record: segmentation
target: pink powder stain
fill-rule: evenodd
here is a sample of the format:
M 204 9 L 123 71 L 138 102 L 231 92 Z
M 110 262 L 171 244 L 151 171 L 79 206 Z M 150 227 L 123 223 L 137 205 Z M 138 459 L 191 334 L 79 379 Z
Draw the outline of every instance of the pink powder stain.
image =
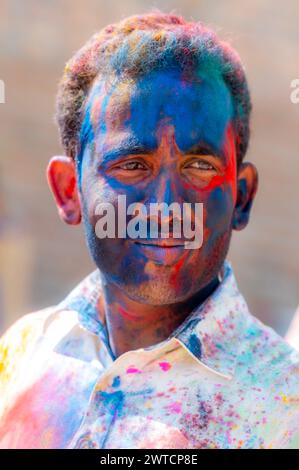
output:
M 167 371 L 172 367 L 170 363 L 168 362 L 160 362 L 159 365 L 162 370 L 166 372 Z
M 140 373 L 143 372 L 139 369 L 133 366 L 130 366 L 126 371 L 127 374 L 132 373 Z
M 182 407 L 181 402 L 175 401 L 177 402 L 174 402 L 167 406 L 167 407 L 171 412 L 176 413 L 181 413 L 182 409 Z
M 61 445 L 62 439 L 59 428 L 52 427 L 51 416 L 46 410 L 42 403 L 46 403 L 48 398 L 48 390 L 57 390 L 59 383 L 56 378 L 49 373 L 47 373 L 37 382 L 25 391 L 20 394 L 12 406 L 7 412 L 2 419 L 0 427 L 0 448 L 26 448 L 31 449 L 43 447 L 43 446 L 55 448 Z M 16 426 L 19 432 L 15 432 Z M 57 399 L 61 398 L 59 394 Z

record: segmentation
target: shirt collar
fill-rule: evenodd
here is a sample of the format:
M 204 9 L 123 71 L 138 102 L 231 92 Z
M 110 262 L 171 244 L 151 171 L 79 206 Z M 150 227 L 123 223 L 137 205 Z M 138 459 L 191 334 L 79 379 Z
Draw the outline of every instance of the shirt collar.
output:
M 229 379 L 233 377 L 241 345 L 241 337 L 249 312 L 245 301 L 238 288 L 231 264 L 226 259 L 219 274 L 220 283 L 213 293 L 185 319 L 163 344 L 172 338 L 176 338 L 181 345 L 198 361 L 209 369 Z M 102 282 L 100 272 L 96 270 L 88 276 L 59 304 L 60 308 L 76 311 L 81 326 L 92 333 L 98 335 L 105 344 L 112 358 L 113 354 L 110 349 L 108 335 L 105 324 L 105 319 L 100 316 L 98 306 L 101 295 Z
M 228 378 L 232 378 L 234 374 L 240 350 L 242 334 L 249 316 L 248 307 L 238 288 L 231 264 L 227 261 L 225 261 L 220 273 L 220 283 L 213 293 L 193 312 L 189 315 L 173 334 L 189 351 L 194 356 L 207 367 L 220 374 L 224 375 Z

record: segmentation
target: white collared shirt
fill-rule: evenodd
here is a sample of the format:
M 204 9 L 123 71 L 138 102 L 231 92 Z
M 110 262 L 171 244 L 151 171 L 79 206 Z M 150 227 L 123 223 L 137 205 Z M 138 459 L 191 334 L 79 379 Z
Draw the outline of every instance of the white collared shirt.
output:
M 100 316 L 97 307 L 101 294 L 101 278 L 98 270 L 91 274 L 59 305 L 24 316 L 9 329 L 0 342 L 0 447 L 5 448 L 221 448 L 299 448 L 299 354 L 275 332 L 249 313 L 246 303 L 239 292 L 230 263 L 226 261 L 223 266 L 221 283 L 209 298 L 187 317 L 168 339 L 152 346 L 126 352 L 116 359 L 110 349 L 105 319 Z

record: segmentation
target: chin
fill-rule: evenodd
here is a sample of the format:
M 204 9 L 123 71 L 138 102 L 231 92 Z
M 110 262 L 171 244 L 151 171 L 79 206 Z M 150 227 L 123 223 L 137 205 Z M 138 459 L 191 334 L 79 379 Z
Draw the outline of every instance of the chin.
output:
M 168 276 L 164 276 L 158 278 L 143 282 L 138 286 L 130 284 L 122 285 L 119 286 L 124 293 L 132 300 L 150 305 L 167 305 L 184 301 L 191 297 L 199 289 L 193 288 L 192 290 L 192 286 L 182 286 L 176 287 Z

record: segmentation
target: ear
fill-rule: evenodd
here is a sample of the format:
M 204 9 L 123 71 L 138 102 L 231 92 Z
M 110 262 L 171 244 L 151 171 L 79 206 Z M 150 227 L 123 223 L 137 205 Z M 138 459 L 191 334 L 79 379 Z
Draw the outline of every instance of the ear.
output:
M 241 230 L 246 227 L 248 222 L 251 208 L 258 186 L 258 175 L 256 167 L 251 163 L 245 162 L 241 164 L 238 172 L 237 185 L 237 198 L 233 216 L 233 229 L 237 230 Z
M 60 218 L 67 223 L 73 225 L 79 224 L 81 220 L 81 207 L 77 183 L 76 169 L 74 160 L 70 157 L 64 156 L 53 156 L 50 161 L 47 168 L 47 178 L 49 186 L 53 194 L 58 210 Z

